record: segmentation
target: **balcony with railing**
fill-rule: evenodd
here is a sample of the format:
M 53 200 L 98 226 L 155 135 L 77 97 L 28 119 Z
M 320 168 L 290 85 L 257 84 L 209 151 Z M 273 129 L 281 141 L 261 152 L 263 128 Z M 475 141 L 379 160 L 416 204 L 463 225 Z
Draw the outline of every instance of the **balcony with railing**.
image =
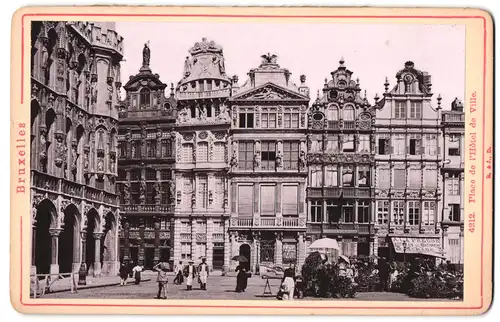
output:
M 176 119 L 177 115 L 177 111 L 173 109 L 145 109 L 141 110 L 123 110 L 119 111 L 119 119 L 133 119 L 154 118 L 163 118 Z
M 445 123 L 464 123 L 465 121 L 465 115 L 464 113 L 448 112 L 443 112 L 442 117 L 442 121 Z
M 375 227 L 373 223 L 352 223 L 331 222 L 327 223 L 323 223 L 323 232 L 326 234 L 343 234 L 366 235 L 375 233 Z
M 230 93 L 230 88 L 224 88 L 222 89 L 207 91 L 183 92 L 178 92 L 177 95 L 177 99 L 180 100 L 200 99 L 211 98 L 220 98 L 229 97 Z
M 222 233 L 213 233 L 212 238 L 213 242 L 224 242 L 224 237 L 225 237 L 224 235 L 226 234 Z
M 75 198 L 83 198 L 91 201 L 100 202 L 116 206 L 118 206 L 118 196 L 110 192 L 102 190 L 76 182 L 61 178 L 37 171 L 33 170 L 32 173 L 32 188 L 38 189 L 49 192 L 66 195 Z
M 255 228 L 261 229 L 270 228 L 274 229 L 281 228 L 306 228 L 306 219 L 297 217 L 238 217 L 230 219 L 230 228 Z
M 323 198 L 321 197 L 330 198 L 338 198 L 342 195 L 343 198 L 369 198 L 371 195 L 371 187 L 325 187 L 323 188 L 319 187 L 315 188 L 310 186 L 307 190 L 307 194 L 308 198 Z
M 121 211 L 125 213 L 171 213 L 175 210 L 173 205 L 161 204 L 123 204 L 125 205 L 121 205 Z

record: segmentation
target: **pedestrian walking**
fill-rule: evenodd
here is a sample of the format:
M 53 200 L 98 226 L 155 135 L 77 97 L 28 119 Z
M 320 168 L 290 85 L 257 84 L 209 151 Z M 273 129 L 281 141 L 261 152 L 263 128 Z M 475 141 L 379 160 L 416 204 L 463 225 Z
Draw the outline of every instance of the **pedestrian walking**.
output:
M 137 285 L 140 283 L 141 279 L 141 273 L 143 269 L 141 265 L 138 263 L 132 270 L 135 281 L 134 283 Z
M 295 272 L 295 265 L 291 264 L 285 271 L 284 273 L 284 277 L 282 281 L 283 296 L 283 300 L 293 300 L 294 296 L 295 284 L 295 277 L 296 279 Z
M 182 261 L 178 261 L 180 262 L 175 266 L 175 270 L 174 271 L 176 275 L 176 276 L 174 279 L 174 283 L 178 285 L 183 284 L 184 277 L 183 275 L 183 271 L 184 265 L 183 267 Z
M 236 292 L 245 292 L 247 285 L 248 276 L 248 272 L 245 265 L 240 262 L 238 266 L 236 267 L 235 272 L 237 272 L 237 279 Z
M 127 285 L 128 273 L 128 269 L 126 265 L 122 261 L 119 271 L 120 281 L 120 285 L 123 286 Z
M 207 263 L 206 262 L 206 258 L 204 257 L 202 257 L 202 263 L 199 264 L 198 269 L 198 273 L 200 285 L 200 289 L 202 290 L 206 290 L 208 275 L 209 277 L 209 268 Z
M 380 284 L 380 288 L 382 292 L 386 292 L 388 291 L 389 273 L 389 266 L 385 258 L 381 258 L 381 259 L 378 264 L 378 269 Z
M 195 262 L 191 260 L 188 262 L 188 266 L 185 267 L 183 272 L 185 277 L 186 277 L 186 281 L 187 289 L 188 291 L 192 290 L 193 281 L 196 276 L 196 269 L 193 265 L 194 263 Z
M 158 273 L 157 277 L 158 289 L 157 299 L 166 299 L 167 297 L 167 290 L 168 278 L 167 273 L 168 269 L 168 265 L 166 262 L 162 261 L 155 265 L 153 269 L 157 271 Z M 163 293 L 163 298 L 162 296 Z

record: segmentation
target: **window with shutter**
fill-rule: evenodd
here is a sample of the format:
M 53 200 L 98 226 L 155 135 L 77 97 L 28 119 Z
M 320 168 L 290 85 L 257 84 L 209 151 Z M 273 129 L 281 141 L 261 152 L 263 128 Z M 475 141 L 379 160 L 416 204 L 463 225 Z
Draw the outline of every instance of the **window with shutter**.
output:
M 214 151 L 213 155 L 214 161 L 219 162 L 224 162 L 225 160 L 225 153 L 224 142 L 215 142 L 214 145 Z
M 273 185 L 261 185 L 260 188 L 260 197 L 261 215 L 264 216 L 274 216 L 275 214 L 275 197 L 276 199 L 275 191 L 276 187 Z
M 192 162 L 193 160 L 193 145 L 188 143 L 184 143 L 182 146 L 182 160 L 185 162 Z
M 409 172 L 409 184 L 410 188 L 418 189 L 421 188 L 421 170 L 419 169 L 410 169 Z
M 292 186 L 284 185 L 282 188 L 282 204 L 283 202 L 282 210 L 282 214 L 285 216 L 294 216 L 298 215 L 298 186 Z
M 338 187 L 338 173 L 337 166 L 329 165 L 328 164 L 325 168 L 325 186 L 328 187 Z
M 399 189 L 404 189 L 406 186 L 406 170 L 404 169 L 394 169 L 394 188 Z
M 208 143 L 206 142 L 199 142 L 197 146 L 197 153 L 196 157 L 198 162 L 208 162 Z
M 378 183 L 379 187 L 383 189 L 387 189 L 390 188 L 391 184 L 390 183 L 390 169 L 378 169 Z
M 241 215 L 253 215 L 253 185 L 242 185 L 238 186 L 238 214 Z
M 426 188 L 432 189 L 436 189 L 437 187 L 437 180 L 438 173 L 437 169 L 426 169 L 424 173 L 424 183 Z

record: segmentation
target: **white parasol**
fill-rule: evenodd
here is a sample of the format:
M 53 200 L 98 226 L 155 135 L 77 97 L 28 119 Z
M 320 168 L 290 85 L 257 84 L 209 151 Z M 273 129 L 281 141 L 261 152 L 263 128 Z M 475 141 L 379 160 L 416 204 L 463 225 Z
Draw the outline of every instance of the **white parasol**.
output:
M 327 238 L 322 238 L 313 242 L 309 247 L 311 249 L 333 249 L 340 250 L 340 248 L 337 241 L 335 239 Z

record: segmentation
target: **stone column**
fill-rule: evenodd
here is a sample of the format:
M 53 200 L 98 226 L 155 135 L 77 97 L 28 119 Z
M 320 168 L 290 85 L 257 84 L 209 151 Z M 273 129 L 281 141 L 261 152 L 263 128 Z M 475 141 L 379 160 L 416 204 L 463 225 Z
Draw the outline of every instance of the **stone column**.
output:
M 82 252 L 81 261 L 81 265 L 85 265 L 86 267 L 86 241 L 87 233 L 86 231 L 82 231 L 81 234 L 81 248 Z
M 196 236 L 198 230 L 197 228 L 196 221 L 195 219 L 191 219 L 191 256 L 192 260 L 195 260 L 197 258 L 196 245 L 197 245 Z
M 229 273 L 231 255 L 232 239 L 232 237 L 230 242 L 230 238 L 229 234 L 225 233 L 224 236 L 224 259 L 223 274 L 227 274 L 228 271 Z M 224 231 L 227 231 L 229 226 L 229 219 L 225 219 L 224 222 Z
M 306 252 L 304 239 L 305 235 L 304 233 L 298 233 L 297 240 L 297 268 L 298 272 L 301 272 L 302 266 L 305 262 Z
M 174 256 L 173 255 L 174 260 L 174 264 L 177 264 L 181 259 L 181 239 L 180 241 L 181 235 L 181 221 L 179 218 L 175 219 L 174 218 L 174 222 L 173 237 L 171 232 L 171 238 L 173 238 L 173 244 L 174 252 L 173 250 Z
M 206 227 L 207 227 L 206 234 L 206 249 L 207 263 L 211 271 L 212 269 L 213 271 L 213 221 L 211 218 L 207 218 Z
M 283 235 L 281 232 L 276 232 L 278 233 L 275 233 L 276 238 L 275 245 L 275 264 L 278 265 L 282 265 L 283 263 L 283 247 L 282 243 Z
M 129 242 L 130 234 L 130 224 L 127 222 L 125 222 L 124 225 L 124 256 L 123 261 L 125 262 L 130 260 L 130 240 Z
M 160 244 L 160 223 L 159 218 L 156 218 L 154 224 L 154 263 L 155 265 L 159 262 L 160 258 L 160 248 L 159 250 Z
M 101 272 L 101 240 L 103 236 L 103 233 L 95 233 L 93 234 L 95 241 L 95 248 L 94 269 L 94 276 L 96 277 L 100 277 L 102 273 Z
M 460 259 L 460 263 L 458 264 L 464 264 L 464 228 L 462 225 L 460 228 L 459 239 L 460 247 L 459 251 L 460 251 L 459 257 Z
M 359 240 L 358 236 L 354 236 L 352 240 L 352 254 L 350 255 L 355 256 L 359 255 L 358 254 L 358 244 Z
M 140 264 L 144 265 L 145 253 L 145 224 L 143 220 L 141 220 L 139 227 L 139 242 L 138 257 L 138 261 Z
M 59 274 L 58 255 L 58 239 L 59 235 L 62 230 L 63 229 L 50 228 L 49 232 L 51 236 L 51 257 L 50 274 Z M 51 279 L 56 279 L 59 277 L 57 276 L 51 276 Z
M 256 273 L 256 269 L 258 261 L 257 254 L 258 254 L 257 247 L 257 237 L 255 236 L 253 236 L 252 247 L 251 252 L 253 253 L 251 257 L 251 269 L 254 274 Z
M 31 242 L 31 274 L 36 274 L 36 221 L 37 220 L 33 219 L 32 227 Z

